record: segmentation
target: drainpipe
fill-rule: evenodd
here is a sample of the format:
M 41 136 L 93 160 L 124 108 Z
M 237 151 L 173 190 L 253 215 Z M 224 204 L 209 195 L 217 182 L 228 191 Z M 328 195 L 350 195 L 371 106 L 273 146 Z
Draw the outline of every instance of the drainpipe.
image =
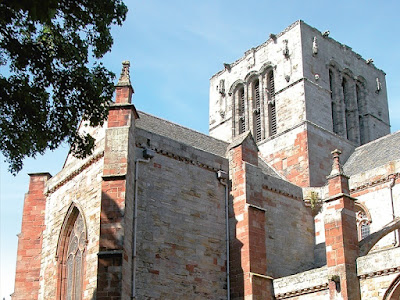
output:
M 392 216 L 393 220 L 394 220 L 396 216 L 395 215 L 394 205 L 393 192 L 393 188 L 395 184 L 396 176 L 394 175 L 390 175 L 389 178 L 390 197 L 391 201 L 392 211 Z M 395 248 L 396 247 L 398 246 L 398 230 L 396 230 L 392 233 L 394 233 L 394 240 L 393 244 Z
M 132 246 L 133 247 L 132 254 L 132 262 L 133 266 L 132 273 L 132 284 L 131 299 L 136 299 L 136 269 L 137 263 L 136 265 L 137 249 L 137 217 L 138 195 L 138 188 L 139 166 L 140 162 L 144 163 L 148 163 L 153 158 L 155 154 L 153 150 L 145 148 L 143 151 L 143 158 L 136 159 L 135 164 L 135 170 L 134 189 L 135 187 L 134 196 L 134 215 L 133 219 Z
M 217 173 L 217 177 L 221 184 L 224 185 L 225 189 L 225 214 L 226 236 L 226 269 L 227 291 L 227 300 L 230 300 L 230 258 L 229 254 L 230 250 L 229 227 L 229 204 L 228 199 L 229 199 L 227 179 L 228 181 L 228 175 L 225 171 L 219 170 Z

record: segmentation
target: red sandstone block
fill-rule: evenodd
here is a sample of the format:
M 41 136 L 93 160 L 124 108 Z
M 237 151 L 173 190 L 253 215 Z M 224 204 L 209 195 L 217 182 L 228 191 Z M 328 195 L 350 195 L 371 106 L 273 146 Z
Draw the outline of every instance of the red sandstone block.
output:
M 159 275 L 160 271 L 159 273 L 159 270 L 149 269 L 149 273 L 157 275 Z

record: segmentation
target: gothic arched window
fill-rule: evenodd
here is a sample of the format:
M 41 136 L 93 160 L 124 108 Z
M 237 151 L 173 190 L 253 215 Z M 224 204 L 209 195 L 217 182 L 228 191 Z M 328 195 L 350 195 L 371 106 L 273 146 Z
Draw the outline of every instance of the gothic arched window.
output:
M 78 300 L 82 299 L 82 288 L 84 269 L 84 263 L 87 240 L 86 226 L 83 216 L 76 206 L 72 205 L 66 216 L 61 230 L 57 252 L 57 258 L 59 261 L 59 277 L 58 299 L 67 300 Z
M 361 203 L 356 203 L 355 207 L 356 211 L 357 228 L 358 232 L 358 239 L 361 240 L 370 235 L 370 225 L 372 221 L 369 213 L 365 206 L 360 204 Z

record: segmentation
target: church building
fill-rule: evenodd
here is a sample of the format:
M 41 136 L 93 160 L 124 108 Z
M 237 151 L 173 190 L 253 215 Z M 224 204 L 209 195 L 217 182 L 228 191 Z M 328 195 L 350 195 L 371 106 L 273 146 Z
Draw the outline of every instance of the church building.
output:
M 108 119 L 102 127 L 92 128 L 83 121 L 79 129 L 81 133 L 89 133 L 97 140 L 93 154 L 85 159 L 78 159 L 69 154 L 61 171 L 53 176 L 47 173 L 30 174 L 30 182 L 24 205 L 21 232 L 19 236 L 14 300 L 41 299 L 101 300 L 132 299 L 264 299 L 317 300 L 321 299 L 378 300 L 400 300 L 400 132 L 390 134 L 390 126 L 385 73 L 346 46 L 329 37 L 329 31 L 321 32 L 301 21 L 297 21 L 278 34 L 271 34 L 266 42 L 245 52 L 244 56 L 232 63 L 227 63 L 210 79 L 209 108 L 209 136 L 137 110 L 131 101 L 133 90 L 129 74 L 129 62 L 125 61 L 116 88 L 115 102 L 110 106 Z

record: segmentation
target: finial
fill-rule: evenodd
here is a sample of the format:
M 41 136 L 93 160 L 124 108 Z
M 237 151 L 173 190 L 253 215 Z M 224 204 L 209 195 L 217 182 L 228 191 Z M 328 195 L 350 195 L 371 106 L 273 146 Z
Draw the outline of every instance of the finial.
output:
M 342 167 L 340 163 L 340 158 L 339 158 L 342 152 L 340 150 L 336 149 L 335 150 L 331 152 L 333 159 L 332 170 L 330 175 L 342 174 L 343 172 Z
M 130 72 L 129 70 L 130 66 L 130 62 L 128 61 L 123 61 L 122 64 L 123 65 L 121 73 L 117 86 L 131 86 L 130 77 Z

